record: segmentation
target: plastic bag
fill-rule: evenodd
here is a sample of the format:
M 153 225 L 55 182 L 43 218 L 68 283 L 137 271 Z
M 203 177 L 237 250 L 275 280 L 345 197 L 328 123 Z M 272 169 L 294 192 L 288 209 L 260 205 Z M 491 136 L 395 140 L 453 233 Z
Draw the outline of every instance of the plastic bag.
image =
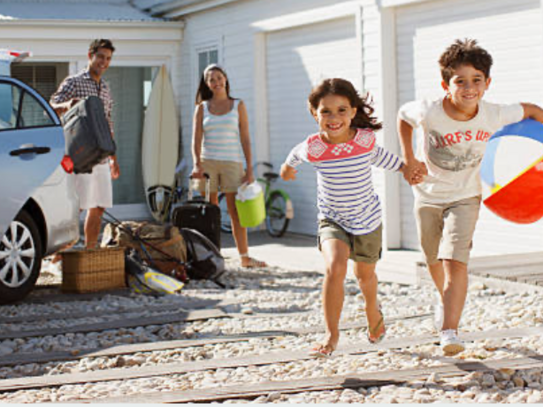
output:
M 245 183 L 240 186 L 237 191 L 236 200 L 243 202 L 254 199 L 260 194 L 263 193 L 261 185 L 256 181 L 252 182 L 254 183 L 249 184 Z

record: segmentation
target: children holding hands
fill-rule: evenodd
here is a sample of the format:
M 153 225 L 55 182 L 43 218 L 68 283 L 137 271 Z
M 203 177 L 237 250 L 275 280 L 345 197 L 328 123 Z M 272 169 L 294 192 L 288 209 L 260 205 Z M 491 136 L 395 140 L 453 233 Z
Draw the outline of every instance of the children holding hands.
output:
M 381 205 L 372 183 L 372 166 L 410 174 L 410 181 L 414 183 L 422 179 L 421 173 L 415 168 L 407 170 L 400 158 L 377 145 L 374 131 L 381 129 L 381 125 L 372 115 L 374 110 L 366 98 L 360 97 L 351 83 L 343 79 L 327 79 L 314 89 L 309 96 L 309 108 L 319 127 L 319 132 L 308 137 L 291 151 L 281 169 L 281 177 L 285 180 L 295 180 L 297 171 L 295 167 L 305 161 L 311 163 L 317 172 L 317 202 L 319 214 L 318 245 L 324 257 L 326 268 L 322 297 L 327 334 L 325 340 L 310 351 L 315 356 L 330 356 L 337 347 L 339 339 L 339 322 L 344 300 L 344 282 L 349 258 L 355 261 L 354 273 L 365 299 L 366 315 L 368 323 L 367 338 L 372 343 L 378 343 L 384 338 L 386 330 L 383 317 L 377 296 L 378 279 L 375 273 L 375 266 L 381 255 Z
M 319 132 L 308 137 L 291 151 L 281 169 L 281 177 L 285 180 L 295 180 L 296 167 L 304 161 L 311 163 L 317 172 L 318 245 L 324 257 L 326 268 L 322 298 L 327 333 L 324 341 L 310 351 L 317 356 L 330 356 L 337 347 L 339 339 L 339 322 L 344 300 L 343 286 L 349 258 L 355 261 L 354 272 L 365 299 L 368 341 L 379 343 L 385 335 L 386 330 L 377 295 L 376 263 L 381 255 L 381 205 L 372 185 L 372 166 L 402 173 L 407 182 L 413 186 L 415 201 L 414 209 L 422 252 L 437 290 L 434 323 L 440 334 L 440 343 L 445 355 L 455 355 L 466 348 L 458 336 L 458 329 L 467 294 L 468 282 L 468 265 L 473 236 L 480 209 L 482 189 L 479 171 L 488 138 L 501 127 L 530 117 L 543 123 L 543 109 L 531 103 L 496 104 L 481 100 L 490 84 L 491 55 L 472 39 L 454 41 L 439 58 L 444 96 L 432 101 L 424 100 L 409 102 L 401 107 L 398 114 L 398 130 L 403 160 L 377 145 L 374 131 L 381 129 L 367 98 L 361 98 L 350 82 L 342 79 L 326 79 L 309 95 L 309 108 L 319 127 Z M 422 127 L 415 152 L 413 148 L 413 128 Z
M 464 350 L 464 345 L 458 336 L 458 328 L 467 293 L 468 283 L 468 264 L 474 231 L 479 213 L 482 191 L 479 168 L 488 139 L 493 133 L 505 125 L 530 117 L 543 123 L 543 110 L 536 105 L 524 103 L 506 104 L 490 103 L 482 100 L 491 83 L 490 72 L 492 58 L 488 52 L 479 46 L 474 39 L 456 40 L 439 58 L 444 96 L 430 102 L 425 100 L 410 102 L 401 107 L 398 116 L 398 130 L 404 161 L 407 165 L 403 173 L 408 178 L 424 175 L 423 181 L 414 186 L 416 222 L 421 246 L 428 268 L 438 292 L 434 321 L 441 338 L 441 346 L 445 354 L 454 355 Z M 417 141 L 417 152 L 413 152 L 412 141 L 413 129 L 420 126 L 424 129 Z

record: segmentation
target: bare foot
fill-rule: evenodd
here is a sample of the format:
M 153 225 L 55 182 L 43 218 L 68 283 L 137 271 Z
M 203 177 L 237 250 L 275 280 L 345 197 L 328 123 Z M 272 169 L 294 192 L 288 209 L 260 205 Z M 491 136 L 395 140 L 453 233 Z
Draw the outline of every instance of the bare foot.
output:
M 315 345 L 310 351 L 310 356 L 323 357 L 330 357 L 337 347 L 339 339 L 339 334 L 335 335 L 328 333 L 325 340 L 321 343 Z
M 264 261 L 260 261 L 250 257 L 246 256 L 242 256 L 241 259 L 241 266 L 245 268 L 258 268 L 267 267 L 267 265 Z
M 59 262 L 63 259 L 62 258 L 61 254 L 57 253 L 50 257 L 51 264 L 52 263 L 54 264 Z

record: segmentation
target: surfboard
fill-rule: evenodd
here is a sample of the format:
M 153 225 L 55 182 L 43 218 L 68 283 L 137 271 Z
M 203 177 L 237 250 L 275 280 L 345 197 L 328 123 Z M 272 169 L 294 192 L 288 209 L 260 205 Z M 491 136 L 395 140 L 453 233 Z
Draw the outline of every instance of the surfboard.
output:
M 171 199 L 174 193 L 175 173 L 178 159 L 179 139 L 179 124 L 177 115 L 176 104 L 172 86 L 165 66 L 162 66 L 154 81 L 145 114 L 142 138 L 142 165 L 143 181 L 147 205 L 153 217 L 158 221 L 163 222 L 168 214 Z

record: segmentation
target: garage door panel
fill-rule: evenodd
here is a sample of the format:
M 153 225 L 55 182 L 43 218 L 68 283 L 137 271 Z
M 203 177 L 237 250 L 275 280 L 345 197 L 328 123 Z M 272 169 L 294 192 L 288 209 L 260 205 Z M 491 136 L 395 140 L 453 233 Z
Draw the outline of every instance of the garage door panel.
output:
M 440 85 L 441 79 L 437 61 L 442 51 L 456 38 L 477 38 L 480 44 L 489 50 L 494 60 L 492 72 L 493 81 L 484 99 L 506 103 L 522 101 L 542 102 L 542 87 L 538 79 L 543 69 L 540 0 L 521 0 L 513 2 L 506 0 L 447 0 L 428 2 L 397 8 L 396 18 L 397 26 L 396 34 L 398 73 L 398 101 L 399 105 L 414 99 L 439 97 L 443 95 Z M 541 250 L 541 237 L 543 233 L 543 224 L 524 226 L 510 224 L 498 218 L 483 207 L 474 241 L 474 254 L 510 253 L 534 250 Z M 402 247 L 418 249 L 418 241 L 413 213 L 413 199 L 411 187 L 401 184 Z
M 307 98 L 312 87 L 326 77 L 342 77 L 352 81 L 357 87 L 360 82 L 360 63 L 358 59 L 354 17 L 270 33 L 267 37 L 267 52 L 268 118 L 271 160 L 275 168 L 279 167 L 293 147 L 304 140 L 308 135 L 317 132 L 318 128 L 307 108 Z M 316 173 L 307 162 L 299 167 L 296 181 L 289 183 L 280 182 L 280 186 L 291 195 L 295 208 L 295 217 L 288 229 L 300 233 L 315 234 L 317 229 L 316 186 Z

